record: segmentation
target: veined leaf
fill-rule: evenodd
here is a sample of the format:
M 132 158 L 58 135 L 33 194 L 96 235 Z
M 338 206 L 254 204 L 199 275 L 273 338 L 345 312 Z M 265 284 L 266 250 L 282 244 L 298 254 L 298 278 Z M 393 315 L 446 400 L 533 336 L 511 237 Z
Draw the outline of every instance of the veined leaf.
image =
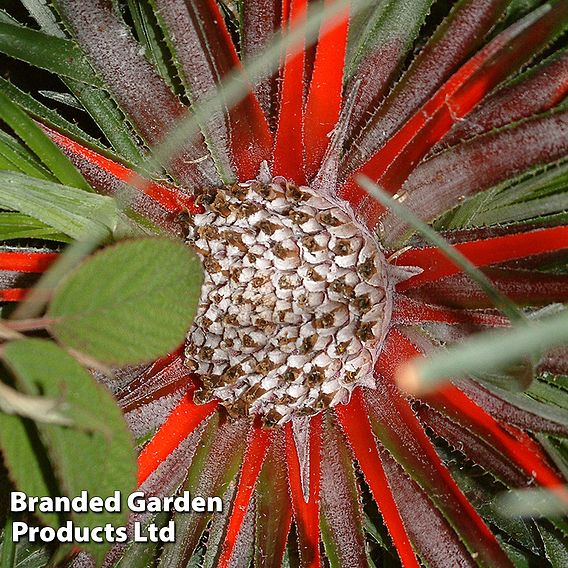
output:
M 108 392 L 94 381 L 76 360 L 52 342 L 38 339 L 25 339 L 7 343 L 4 350 L 4 360 L 15 376 L 17 385 L 28 394 L 36 396 L 42 394 L 50 398 L 59 399 L 74 423 L 72 427 L 67 427 L 38 423 L 37 427 L 41 440 L 45 446 L 54 472 L 63 494 L 72 497 L 79 495 L 83 489 L 91 496 L 109 497 L 119 490 L 124 499 L 135 487 L 136 460 L 129 432 L 119 409 Z M 126 518 L 125 504 L 123 501 L 120 513 L 94 513 L 72 514 L 75 525 L 90 527 L 103 526 L 107 523 L 122 525 Z M 84 545 L 100 563 L 109 545 L 91 543 Z
M 93 238 L 101 240 L 108 240 L 121 223 L 116 202 L 111 198 L 90 193 L 79 189 L 41 180 L 21 174 L 0 170 L 0 206 L 20 212 L 35 218 L 62 233 L 76 239 Z
M 45 452 L 38 440 L 37 430 L 31 421 L 22 418 L 18 416 L 5 414 L 0 412 L 0 445 L 4 462 L 13 481 L 19 489 L 29 495 L 44 496 L 54 496 L 58 493 L 49 473 L 44 471 Z M 44 523 L 55 527 L 60 525 L 58 515 L 51 513 L 40 513 L 39 516 Z
M 182 342 L 194 316 L 199 297 L 202 278 L 199 260 L 184 244 L 162 239 L 139 239 L 110 247 L 87 260 L 66 278 L 56 291 L 47 315 L 55 321 L 50 327 L 57 338 L 66 345 L 99 360 L 119 365 L 150 361 L 172 350 Z

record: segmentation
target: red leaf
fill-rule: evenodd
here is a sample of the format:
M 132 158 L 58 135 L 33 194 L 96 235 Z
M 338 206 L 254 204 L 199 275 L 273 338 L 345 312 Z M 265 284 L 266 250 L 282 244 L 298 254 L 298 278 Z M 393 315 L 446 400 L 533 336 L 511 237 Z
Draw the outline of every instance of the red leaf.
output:
M 485 470 L 490 472 L 496 477 L 508 485 L 519 487 L 526 484 L 529 480 L 521 468 L 491 444 L 476 435 L 442 414 L 425 405 L 421 405 L 416 411 L 420 419 L 438 437 L 444 439 L 453 449 L 462 453 L 466 458 L 479 465 Z
M 403 470 L 386 450 L 379 448 L 382 461 L 387 479 L 408 534 L 418 554 L 427 566 L 454 566 L 474 568 L 478 566 L 466 549 L 458 536 L 427 495 Z
M 463 381 L 460 385 L 460 390 L 485 411 L 500 422 L 534 432 L 544 432 L 559 436 L 568 436 L 568 424 L 564 419 L 541 416 L 538 412 L 538 407 L 533 411 L 533 405 L 546 404 L 528 399 L 531 404 L 526 408 L 515 406 L 515 397 L 511 398 L 511 402 L 504 400 L 475 381 Z M 524 401 L 521 397 L 520 404 Z
M 193 384 L 192 375 L 185 365 L 183 356 L 176 354 L 175 358 L 169 361 L 162 367 L 155 367 L 167 358 L 160 360 L 131 381 L 115 395 L 124 414 L 126 414 L 145 406 L 152 402 L 180 391 L 187 389 L 188 384 Z
M 254 0 L 256 1 L 243 3 L 241 7 L 241 20 L 242 24 L 241 41 L 241 47 L 243 60 L 253 60 L 261 56 L 280 28 L 282 12 L 279 0 Z M 256 83 L 253 87 L 260 104 L 272 127 L 276 117 L 277 95 L 277 83 L 275 74 L 267 69 L 260 81 Z
M 530 477 L 534 478 L 539 484 L 555 490 L 562 499 L 568 500 L 568 492 L 564 488 L 564 481 L 546 462 L 539 446 L 522 431 L 514 427 L 501 424 L 454 385 L 448 385 L 431 394 L 422 397 L 426 403 L 447 415 L 455 421 L 486 440 L 515 463 Z M 394 377 L 394 369 L 401 361 L 401 353 L 404 353 L 402 361 L 421 355 L 420 351 L 404 336 L 393 329 L 390 335 L 392 343 L 385 348 L 385 353 L 391 353 L 380 358 L 378 368 L 383 376 Z M 396 353 L 398 361 L 394 359 Z
M 483 266 L 564 249 L 568 248 L 568 226 L 562 226 L 542 229 L 470 242 L 453 245 L 476 266 Z M 461 272 L 460 268 L 447 258 L 443 252 L 434 248 L 423 248 L 421 249 L 409 249 L 396 257 L 396 264 L 402 266 L 414 266 L 422 268 L 423 272 L 399 283 L 396 290 L 400 291 L 412 288 Z
M 58 253 L 53 253 L 29 251 L 10 252 L 4 251 L 0 251 L 0 270 L 14 271 L 28 273 L 40 273 L 46 271 L 59 255 Z
M 29 291 L 28 289 L 16 288 L 8 289 L 0 290 L 0 301 L 5 302 L 19 302 L 23 300 Z
M 308 95 L 304 120 L 304 145 L 306 153 L 306 170 L 308 178 L 314 177 L 318 170 L 330 140 L 329 135 L 334 128 L 339 117 L 342 99 L 342 86 L 349 17 L 349 10 L 347 7 L 342 13 L 322 24 L 315 59 L 315 63 Z M 335 0 L 325 0 L 326 5 L 332 4 Z
M 4 289 L 0 289 L 0 301 L 7 302 L 18 302 L 23 300 L 29 291 L 27 287 L 32 285 L 35 277 L 30 275 L 45 272 L 49 267 L 58 257 L 58 253 L 39 252 L 31 250 L 27 251 L 23 250 L 21 251 L 0 251 L 0 271 L 6 271 L 4 275 L 0 273 L 0 285 L 9 286 L 9 288 Z
M 274 433 L 272 445 L 269 449 L 256 486 L 255 502 L 257 515 L 255 541 L 256 546 L 255 559 L 255 564 L 264 568 L 281 568 L 292 519 L 292 510 L 288 485 L 286 458 L 286 442 L 284 429 L 280 429 Z
M 301 127 L 303 123 L 304 62 L 305 58 L 305 46 L 303 41 L 301 46 L 291 46 L 287 50 L 283 72 L 282 87 L 273 162 L 273 174 L 283 176 L 301 185 L 306 183 L 303 154 L 304 152 Z M 288 24 L 291 30 L 303 23 L 306 17 L 307 5 L 307 0 L 290 0 L 290 17 L 288 18 L 288 10 L 287 1 L 283 2 L 283 25 Z
M 305 501 L 298 454 L 290 421 L 286 426 L 286 452 L 288 468 L 288 476 L 294 516 L 300 544 L 300 554 L 304 568 L 320 568 L 320 554 L 319 539 L 320 533 L 319 522 L 321 450 L 321 424 L 322 416 L 319 414 L 310 419 L 309 447 L 309 489 L 308 502 Z
M 183 78 L 188 87 L 188 94 L 194 104 L 210 98 L 220 82 L 230 73 L 240 72 L 242 66 L 218 5 L 214 0 L 195 0 L 191 2 L 180 0 L 157 0 L 156 5 L 168 31 L 167 35 L 172 43 L 181 67 Z M 217 156 L 229 169 L 232 156 L 240 180 L 254 179 L 258 174 L 261 161 L 269 160 L 272 147 L 272 138 L 266 119 L 258 101 L 251 89 L 241 102 L 231 109 L 225 109 L 229 119 L 220 113 L 214 113 L 203 127 L 207 132 L 208 142 L 214 146 Z M 242 73 L 242 82 L 248 83 L 247 77 Z
M 255 485 L 272 439 L 272 431 L 263 428 L 256 423 L 251 426 L 250 438 L 247 445 L 237 489 L 237 493 L 234 500 L 228 526 L 226 532 L 221 555 L 218 564 L 219 568 L 225 568 L 229 566 L 230 560 L 254 490 Z
M 510 325 L 510 320 L 502 316 L 477 310 L 458 310 L 434 305 L 413 300 L 405 296 L 400 294 L 396 295 L 393 309 L 392 320 L 394 324 L 411 325 L 428 322 L 435 322 L 444 323 L 452 325 L 464 324 L 474 327 L 484 326 L 493 327 L 502 327 Z
M 148 218 L 157 225 L 178 233 L 183 230 L 179 224 L 177 216 L 186 213 L 196 213 L 202 210 L 196 204 L 194 199 L 175 187 L 145 179 L 137 173 L 114 161 L 45 126 L 39 124 L 46 133 L 65 153 L 93 187 L 102 195 L 120 196 L 121 192 L 129 197 L 128 188 L 134 188 L 138 194 L 127 203 L 130 208 Z
M 563 51 L 555 55 L 543 64 L 532 69 L 512 84 L 501 88 L 484 99 L 478 107 L 468 115 L 467 119 L 456 123 L 448 135 L 443 138 L 436 150 L 448 147 L 473 137 L 545 111 L 560 103 L 568 93 L 568 51 Z
M 345 90 L 350 93 L 357 89 L 356 98 L 349 121 L 348 139 L 354 138 L 363 128 L 386 94 L 392 89 L 405 62 L 413 47 L 417 37 L 432 4 L 432 0 L 403 0 L 398 2 L 370 4 L 364 11 L 355 17 L 359 20 L 361 33 L 356 37 L 353 29 L 353 44 L 348 72 L 351 76 Z
M 459 423 L 471 429 L 493 443 L 497 448 L 521 467 L 528 476 L 533 478 L 541 485 L 551 488 L 563 488 L 564 482 L 560 476 L 546 463 L 540 448 L 521 431 L 511 426 L 506 429 L 456 387 L 450 385 L 442 388 L 437 392 L 424 398 L 428 403 L 448 415 Z M 563 498 L 568 502 L 568 492 L 564 492 Z M 560 496 L 563 491 L 559 491 Z
M 138 459 L 138 485 L 142 484 L 185 438 L 192 432 L 209 416 L 214 412 L 218 405 L 217 400 L 199 406 L 193 402 L 193 388 L 192 386 L 152 439 L 143 449 Z
M 351 401 L 346 405 L 337 405 L 335 409 L 341 424 L 381 513 L 399 556 L 405 568 L 416 567 L 420 566 L 409 540 L 401 517 L 386 477 L 378 451 L 377 444 L 367 417 L 368 411 L 364 403 L 360 390 L 356 389 L 353 393 Z
M 484 96 L 509 75 L 518 69 L 536 53 L 550 42 L 559 31 L 568 16 L 568 4 L 559 1 L 552 9 L 543 7 L 510 27 L 497 36 L 455 73 L 377 153 L 359 171 L 374 180 L 379 180 L 381 185 L 392 193 L 396 192 L 422 157 L 447 133 L 453 124 L 458 122 L 474 108 Z
M 540 369 L 556 374 L 568 375 L 568 347 L 562 347 L 551 351 L 544 356 L 540 364 Z
M 501 130 L 488 133 L 447 150 L 420 164 L 410 176 L 398 194 L 406 206 L 423 220 L 430 221 L 455 206 L 462 200 L 519 175 L 531 169 L 564 158 L 568 150 L 568 110 L 564 109 L 541 116 L 536 116 Z M 389 212 L 382 219 L 383 229 L 390 243 L 394 242 L 408 231 L 406 223 Z
M 556 302 L 568 302 L 568 275 L 539 273 L 534 271 L 501 269 L 490 268 L 483 271 L 498 289 L 516 303 L 526 305 L 543 305 Z M 457 274 L 452 276 L 408 290 L 409 295 L 423 302 L 441 304 L 451 306 L 469 308 L 485 308 L 493 306 L 492 302 L 479 287 L 467 275 Z
M 352 454 L 346 443 L 341 429 L 334 416 L 329 412 L 324 415 L 321 475 L 321 504 L 320 521 L 322 536 L 328 556 L 335 556 L 339 566 L 366 566 L 365 541 L 363 526 L 362 501 L 355 474 Z
M 365 392 L 374 433 L 405 470 L 424 490 L 458 533 L 470 552 L 477 553 L 480 563 L 489 566 L 510 566 L 510 562 L 492 532 L 487 526 L 459 487 L 442 461 L 407 399 L 399 391 L 394 383 L 394 368 L 415 348 L 399 333 L 393 329 L 388 336 L 387 342 L 376 366 L 377 380 L 377 389 Z
M 91 0 L 86 10 L 84 3 L 73 0 L 58 0 L 57 7 L 63 19 L 69 26 L 78 42 L 87 55 L 92 65 L 105 82 L 116 101 L 148 144 L 152 146 L 164 141 L 167 134 L 172 131 L 187 114 L 187 110 L 173 93 L 144 56 L 125 24 L 118 18 L 111 3 L 104 0 Z M 169 164 L 170 172 L 182 182 L 192 187 L 208 183 L 208 175 L 215 175 L 212 161 L 198 161 L 209 153 L 200 139 L 184 145 Z
M 368 160 L 425 102 L 429 100 L 448 77 L 482 42 L 484 37 L 499 20 L 507 4 L 504 0 L 481 2 L 477 0 L 466 0 L 458 5 L 439 27 L 396 86 L 375 114 L 348 154 L 344 167 L 345 178 Z M 363 196 L 362 192 L 357 201 Z
M 230 498 L 233 494 L 231 484 L 236 477 L 243 461 L 243 455 L 251 423 L 249 418 L 229 420 L 219 412 L 213 414 L 206 426 L 189 469 L 185 468 L 188 476 L 182 489 L 190 491 L 191 495 L 204 496 L 226 496 Z M 206 528 L 214 513 L 192 513 L 179 515 L 176 520 L 176 531 L 177 541 L 175 547 L 166 547 L 162 561 L 165 566 L 187 566 Z

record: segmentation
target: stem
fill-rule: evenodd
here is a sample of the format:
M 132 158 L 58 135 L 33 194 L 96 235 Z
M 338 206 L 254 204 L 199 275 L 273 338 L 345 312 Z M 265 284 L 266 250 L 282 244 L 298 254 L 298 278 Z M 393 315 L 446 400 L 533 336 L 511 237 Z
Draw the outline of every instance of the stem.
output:
M 56 320 L 48 318 L 32 318 L 34 319 L 18 320 L 10 320 L 3 322 L 3 325 L 10 330 L 21 332 L 37 330 L 46 328 L 50 325 L 54 323 Z

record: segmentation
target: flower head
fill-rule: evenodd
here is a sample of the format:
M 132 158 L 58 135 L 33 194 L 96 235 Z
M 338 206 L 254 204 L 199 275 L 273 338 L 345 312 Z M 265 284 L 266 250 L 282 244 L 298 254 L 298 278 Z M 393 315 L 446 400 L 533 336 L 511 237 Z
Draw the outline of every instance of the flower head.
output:
M 525 69 L 567 26 L 567 3 L 550 1 L 520 19 L 501 1 L 458 1 L 429 38 L 416 39 L 431 2 L 417 1 L 371 4 L 328 1 L 314 47 L 304 40 L 285 46 L 277 72 L 269 70 L 234 104 L 201 120 L 201 135 L 189 141 L 163 164 L 173 183 L 142 180 L 125 167 L 45 126 L 46 131 L 98 191 L 113 195 L 125 181 L 139 189 L 129 206 L 172 234 L 185 239 L 201 258 L 205 275 L 198 314 L 181 350 L 145 369 L 134 372 L 116 394 L 136 435 L 157 431 L 139 454 L 139 483 L 147 492 L 174 492 L 181 486 L 198 494 L 224 494 L 229 512 L 222 528 L 197 515 L 179 521 L 177 545 L 163 550 L 165 566 L 184 566 L 205 540 L 218 566 L 280 565 L 294 524 L 301 566 L 319 566 L 324 553 L 336 566 L 367 566 L 361 494 L 369 489 L 403 566 L 513 565 L 499 538 L 470 500 L 441 451 L 455 451 L 509 487 L 537 484 L 558 489 L 565 481 L 529 431 L 568 435 L 568 426 L 472 379 L 449 384 L 422 398 L 413 398 L 398 390 L 393 376 L 399 364 L 484 328 L 509 325 L 484 294 L 445 254 L 414 237 L 406 221 L 387 211 L 357 184 L 358 175 L 367 175 L 425 221 L 447 230 L 450 242 L 476 266 L 484 267 L 497 288 L 525 307 L 566 300 L 566 276 L 533 270 L 545 256 L 568 248 L 568 227 L 553 218 L 542 220 L 521 204 L 536 195 L 525 177 L 565 158 L 568 148 L 568 114 L 561 102 L 567 91 L 568 58 L 564 49 Z M 175 62 L 178 78 L 157 54 L 144 54 L 120 17 L 103 0 L 56 0 L 59 15 L 146 146 L 158 145 L 188 112 L 163 76 L 198 109 L 231 72 L 250 85 L 238 59 L 256 60 L 279 30 L 301 34 L 308 10 L 307 0 L 244 2 L 241 7 L 239 45 L 235 45 L 218 4 L 212 0 L 155 0 L 145 16 L 157 19 Z M 500 195 L 498 206 L 486 208 L 487 195 Z M 566 358 L 556 359 L 564 371 Z

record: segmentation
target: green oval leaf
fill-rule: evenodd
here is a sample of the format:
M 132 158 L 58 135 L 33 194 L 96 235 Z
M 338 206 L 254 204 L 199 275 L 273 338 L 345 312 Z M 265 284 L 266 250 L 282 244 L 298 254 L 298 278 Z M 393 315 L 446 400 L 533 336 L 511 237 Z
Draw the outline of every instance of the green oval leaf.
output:
M 71 273 L 56 291 L 47 316 L 54 320 L 50 327 L 55 336 L 66 345 L 98 360 L 117 365 L 123 365 L 152 360 L 172 350 L 182 342 L 195 314 L 202 280 L 200 264 L 196 256 L 184 245 L 170 240 L 145 238 L 121 243 L 96 254 Z
M 131 437 L 121 412 L 108 391 L 96 383 L 77 361 L 53 342 L 40 339 L 25 339 L 7 343 L 4 348 L 3 359 L 14 375 L 17 387 L 27 395 L 36 396 L 42 395 L 49 399 L 57 400 L 72 424 L 67 426 L 28 421 L 14 416 L 0 415 L 1 434 L 0 438 L 7 463 L 18 488 L 30 495 L 63 495 L 74 497 L 86 490 L 90 496 L 110 497 L 118 490 L 125 499 L 135 487 L 136 458 Z M 126 521 L 126 512 L 123 500 L 120 513 L 103 512 L 71 513 L 71 519 L 78 526 L 89 527 L 104 526 L 107 522 L 119 527 Z M 40 459 L 44 447 L 58 487 L 43 484 L 45 464 Z M 84 545 L 100 564 L 109 544 L 89 543 Z M 43 520 L 53 525 L 59 525 L 55 516 L 42 515 Z M 9 427 L 6 436 L 3 427 Z

